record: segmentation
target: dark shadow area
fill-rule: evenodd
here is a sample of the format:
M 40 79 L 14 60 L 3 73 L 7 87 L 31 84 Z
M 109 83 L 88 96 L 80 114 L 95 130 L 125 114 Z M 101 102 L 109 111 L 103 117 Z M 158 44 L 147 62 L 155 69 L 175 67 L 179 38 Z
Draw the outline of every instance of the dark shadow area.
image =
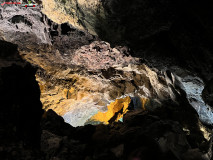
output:
M 39 86 L 35 78 L 36 69 L 26 62 L 22 60 L 19 54 L 17 49 L 17 45 L 4 41 L 0 41 L 0 78 L 0 99 L 1 103 L 0 108 L 0 145 L 7 146 L 16 145 L 19 143 L 28 148 L 34 147 L 39 148 L 40 144 L 40 135 L 41 137 L 40 123 L 42 112 L 42 105 L 40 101 L 40 91 Z M 6 156 L 7 158 L 11 157 L 8 155 L 4 155 L 4 152 L 0 152 L 0 157 Z
M 20 22 L 24 23 L 29 26 L 32 27 L 32 23 L 23 16 L 19 15 L 15 15 L 17 16 L 13 16 L 9 21 L 10 21 L 15 24 L 18 23 L 22 23 Z
M 129 107 L 132 110 L 123 116 L 123 123 L 114 121 L 119 113 L 123 114 L 123 109 L 117 112 L 108 125 L 101 124 L 96 126 L 88 125 L 75 128 L 64 122 L 63 118 L 55 113 L 53 110 L 49 110 L 43 114 L 42 105 L 40 101 L 40 90 L 35 76 L 36 72 L 36 68 L 23 60 L 19 54 L 17 45 L 4 41 L 0 41 L 0 153 L 0 159 L 19 160 L 27 159 L 34 160 L 143 160 L 152 160 L 156 159 L 169 160 L 177 160 L 202 159 L 205 155 L 207 160 L 213 159 L 207 155 L 212 156 L 212 141 L 205 138 L 201 126 L 206 134 L 212 134 L 211 127 L 202 125 L 196 112 L 190 105 L 186 97 L 186 93 L 178 86 L 173 86 L 174 93 L 178 103 L 171 100 L 162 101 L 162 106 L 155 107 L 150 105 L 149 110 L 143 111 L 136 107 L 132 100 Z M 103 5 L 107 14 L 106 20 L 98 17 L 96 29 L 102 40 L 108 41 L 114 45 L 127 45 L 133 50 L 132 55 L 144 59 L 148 64 L 159 67 L 165 67 L 178 64 L 186 69 L 190 69 L 201 75 L 205 81 L 211 78 L 212 70 L 212 42 L 213 32 L 211 12 L 213 8 L 210 2 L 186 1 L 181 0 L 176 2 L 167 0 L 112 0 L 110 1 L 102 0 Z M 76 49 L 97 39 L 88 33 L 77 30 L 66 24 L 58 25 L 48 21 L 52 38 L 54 49 L 58 49 L 61 53 L 69 55 L 71 49 Z M 109 79 L 110 83 L 114 83 L 123 90 L 127 90 L 128 86 L 134 90 L 139 85 L 135 85 L 135 81 L 142 81 L 141 84 L 146 85 L 151 88 L 148 78 L 136 77 L 128 83 L 121 77 L 118 81 L 109 78 L 117 73 L 116 69 L 110 68 L 107 70 L 101 70 L 105 79 Z M 45 56 L 54 53 L 49 46 L 35 45 L 31 50 L 45 53 Z M 60 79 L 59 84 L 69 84 L 71 87 L 77 80 L 68 79 Z M 40 77 L 48 80 L 54 76 L 46 74 L 44 69 L 40 68 Z M 17 17 L 12 20 L 13 23 L 25 22 L 23 17 Z M 29 43 L 35 44 L 29 39 L 23 36 L 25 41 L 21 42 L 22 45 Z M 212 81 L 209 81 L 209 88 L 206 89 L 207 95 L 212 91 Z M 172 75 L 168 68 L 167 74 L 168 80 L 173 81 Z M 101 48 L 96 45 L 93 49 L 101 52 Z M 72 73 L 81 73 L 81 68 L 77 70 Z M 117 93 L 112 93 L 117 98 Z M 70 94 L 66 94 L 68 99 Z M 122 95 L 126 92 L 122 91 Z
M 106 18 L 101 18 L 98 14 L 97 16 L 96 31 L 102 40 L 108 41 L 113 45 L 126 45 L 134 51 L 133 56 L 143 58 L 151 62 L 156 67 L 162 68 L 168 65 L 178 65 L 197 72 L 206 81 L 212 77 L 213 63 L 213 50 L 212 46 L 213 38 L 213 21 L 212 23 L 213 16 L 212 12 L 213 8 L 213 2 L 209 0 L 199 1 L 197 0 L 193 1 L 189 0 L 185 1 L 156 0 L 152 1 L 146 0 L 135 0 L 131 1 L 127 0 L 115 0 L 107 1 L 103 0 L 102 3 L 105 10 Z
M 178 91 L 176 97 L 179 105 L 170 100 L 163 102 L 163 106 L 153 111 L 143 111 L 133 106 L 133 110 L 124 115 L 123 119 L 124 123 L 114 121 L 119 113 L 123 114 L 123 109 L 117 112 L 108 125 L 101 124 L 96 126 L 88 125 L 75 128 L 64 122 L 63 118 L 55 113 L 53 110 L 49 110 L 43 114 L 40 99 L 40 90 L 35 78 L 36 69 L 28 63 L 21 59 L 17 49 L 17 45 L 4 41 L 0 41 L 0 63 L 0 96 L 1 100 L 0 111 L 0 157 L 3 159 L 13 159 L 20 160 L 28 158 L 34 160 L 48 160 L 57 158 L 63 160 L 71 159 L 76 160 L 134 160 L 138 159 L 149 160 L 157 159 L 161 160 L 188 160 L 187 154 L 192 152 L 193 158 L 201 159 L 202 156 L 212 149 L 211 145 L 211 141 L 207 141 L 204 137 L 200 129 L 198 116 L 194 109 L 188 103 L 185 92 L 177 87 Z M 185 133 L 183 129 L 184 127 L 188 129 L 190 134 Z
M 67 35 L 71 30 L 72 32 L 72 30 L 68 23 L 64 23 L 62 24 L 61 25 L 61 34 L 63 35 Z

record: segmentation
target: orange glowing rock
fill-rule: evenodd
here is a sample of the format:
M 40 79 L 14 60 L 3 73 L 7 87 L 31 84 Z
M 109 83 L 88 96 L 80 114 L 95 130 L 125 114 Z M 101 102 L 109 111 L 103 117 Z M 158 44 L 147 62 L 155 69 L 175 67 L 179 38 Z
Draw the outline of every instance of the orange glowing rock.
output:
M 127 98 L 117 99 L 116 100 L 116 101 L 111 103 L 107 108 L 108 108 L 108 111 L 103 113 L 104 112 L 99 112 L 90 119 L 93 121 L 97 121 L 104 122 L 102 123 L 108 124 L 111 119 L 112 118 L 113 118 L 116 113 L 117 115 L 115 121 L 117 121 L 124 116 L 122 115 L 125 114 L 128 110 L 128 106 L 131 100 L 130 97 L 125 97 Z
M 146 110 L 146 106 L 149 101 L 149 99 L 147 98 L 141 98 L 142 108 L 144 110 Z
M 107 105 L 108 110 L 105 112 L 99 112 L 95 115 L 92 117 L 91 117 L 90 121 L 94 121 L 103 122 L 104 124 L 108 124 L 115 121 L 116 122 L 122 118 L 123 118 L 123 115 L 127 113 L 129 104 L 131 101 L 130 97 L 124 97 L 126 98 L 117 99 L 108 106 Z M 141 102 L 141 108 L 144 110 L 146 110 L 145 106 L 149 100 L 148 98 L 140 98 Z

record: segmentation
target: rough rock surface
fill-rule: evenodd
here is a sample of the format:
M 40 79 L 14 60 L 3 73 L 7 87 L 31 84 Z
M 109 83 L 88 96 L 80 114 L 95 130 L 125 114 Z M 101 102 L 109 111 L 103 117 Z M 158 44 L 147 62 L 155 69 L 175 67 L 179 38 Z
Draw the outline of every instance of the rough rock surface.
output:
M 201 3 L 199 0 L 192 1 L 188 0 L 181 0 L 176 2 L 165 0 L 157 1 L 153 2 L 148 0 L 136 0 L 132 1 L 126 0 L 44 0 L 43 3 L 43 12 L 56 22 L 60 23 L 69 22 L 77 27 L 89 31 L 90 33 L 98 35 L 101 39 L 115 45 L 126 45 L 136 52 L 134 52 L 134 56 L 147 59 L 150 65 L 160 68 L 176 64 L 193 71 L 197 73 L 206 81 L 210 80 L 212 77 L 213 64 L 212 47 L 213 32 L 212 27 L 212 16 L 211 12 L 213 7 L 211 0 L 206 0 Z M 62 18 L 65 22 L 61 22 Z
M 184 160 L 212 160 L 212 126 L 206 124 L 200 116 L 211 119 L 212 113 L 206 112 L 204 101 L 211 105 L 211 81 L 206 82 L 212 78 L 212 49 L 211 45 L 212 29 L 209 12 L 213 7 L 205 2 L 201 5 L 196 0 L 192 3 L 180 1 L 172 3 L 166 0 L 151 2 L 147 0 L 140 0 L 131 1 L 123 0 L 97 1 L 71 0 L 67 1 L 55 0 L 43 0 L 43 11 L 47 16 L 40 12 L 40 6 L 36 8 L 22 8 L 18 6 L 4 6 L 0 11 L 0 92 L 1 96 L 0 129 L 0 157 L 7 159 L 63 160 L 68 159 L 85 160 L 123 160 L 151 160 L 155 159 Z M 40 122 L 42 113 L 41 102 L 45 111 Z M 36 79 L 40 83 L 41 97 Z M 202 97 L 203 81 L 206 85 Z M 196 112 L 193 103 L 201 110 Z M 36 74 L 35 65 L 38 69 Z M 183 79 L 190 76 L 190 79 Z M 107 40 L 109 43 L 101 40 Z
M 1 26 L 0 27 L 0 39 L 4 40 L 18 44 L 20 50 L 27 50 L 29 53 L 30 49 L 39 53 L 39 49 L 47 51 L 52 49 L 57 50 L 62 54 L 66 54 L 66 51 L 70 49 L 75 49 L 82 45 L 88 44 L 96 38 L 86 32 L 79 30 L 75 28 L 71 25 L 66 23 L 60 24 L 55 23 L 52 21 L 45 15 L 41 13 L 40 6 L 35 8 L 26 8 L 14 5 L 10 6 L 6 5 L 1 9 L 0 14 L 2 18 L 0 21 Z M 54 45 L 54 47 L 51 46 Z
M 111 48 L 109 43 L 105 42 L 100 42 L 96 41 L 87 46 L 82 46 L 81 49 L 76 50 L 73 55 L 72 59 L 72 63 L 78 65 L 83 66 L 89 70 L 107 69 L 111 67 L 118 66 L 126 66 L 129 64 L 133 64 L 137 62 L 136 59 L 132 58 L 127 48 L 125 47 L 120 47 L 119 49 L 113 48 Z
M 174 75 L 167 74 L 167 67 L 160 70 L 152 69 L 141 63 L 144 60 L 131 57 L 129 48 L 120 46 L 113 48 L 107 42 L 99 41 L 91 42 L 98 39 L 88 33 L 74 28 L 69 24 L 65 23 L 61 24 L 54 23 L 41 13 L 38 8 L 27 9 L 16 6 L 12 7 L 7 6 L 2 13 L 3 21 L 1 21 L 2 33 L 1 38 L 17 44 L 18 44 L 21 56 L 29 62 L 39 68 L 36 76 L 40 86 L 41 92 L 41 100 L 43 104 L 43 108 L 47 110 L 52 109 L 64 117 L 66 121 L 74 126 L 83 125 L 91 117 L 99 111 L 105 112 L 109 104 L 117 99 L 130 96 L 133 97 L 145 97 L 156 104 L 160 104 L 160 100 L 171 99 L 175 101 L 175 96 L 174 91 L 176 87 Z M 11 36 L 18 33 L 28 34 L 33 40 L 26 41 L 23 35 L 12 37 Z M 16 9 L 20 14 L 20 18 L 13 14 Z M 15 26 L 20 24 L 24 29 L 17 27 Z M 42 32 L 38 32 L 35 28 L 39 28 Z M 28 27 L 30 22 L 33 27 Z M 10 26 L 5 29 L 6 25 Z M 150 66 L 150 63 L 145 62 Z M 160 62 L 159 65 L 163 66 Z M 153 59 L 158 59 L 154 57 Z
M 20 46 L 18 47 L 27 47 L 24 45 L 38 45 L 43 43 L 46 44 L 50 44 L 51 40 L 48 34 L 48 29 L 46 25 L 43 21 L 43 16 L 39 8 L 35 8 L 29 9 L 25 8 L 21 8 L 18 6 L 8 6 L 6 5 L 1 8 L 1 12 L 0 12 L 2 19 L 0 20 L 1 28 L 0 26 L 1 39 L 12 42 L 14 42 Z M 25 40 L 27 39 L 28 41 Z
M 213 107 L 213 79 L 212 79 L 208 81 L 202 93 L 202 98 L 203 96 L 204 101 L 212 107 Z
M 102 6 L 101 1 L 97 0 L 91 0 L 87 1 L 81 0 L 72 0 L 68 1 L 58 0 L 46 0 L 42 1 L 42 3 L 43 7 L 42 12 L 52 19 L 55 22 L 60 24 L 63 23 L 67 22 L 74 25 L 74 27 L 75 27 L 82 30 L 87 30 L 94 35 L 97 34 L 94 28 L 99 15 L 104 16 L 104 10 Z
M 3 33 L 2 32 L 2 39 L 18 44 L 20 55 L 33 65 L 38 67 L 38 71 L 36 76 L 40 86 L 41 92 L 41 100 L 43 104 L 43 108 L 47 110 L 51 109 L 55 110 L 58 114 L 63 115 L 69 112 L 69 116 L 65 119 L 74 126 L 83 125 L 92 116 L 100 110 L 105 112 L 107 105 L 119 98 L 129 96 L 139 96 L 152 97 L 152 99 L 163 99 L 171 97 L 175 98 L 169 86 L 167 86 L 166 77 L 162 74 L 161 80 L 158 79 L 158 74 L 151 70 L 145 65 L 137 65 L 139 59 L 131 57 L 130 50 L 126 47 L 120 47 L 112 48 L 107 42 L 99 41 L 91 42 L 98 39 L 88 33 L 76 29 L 66 23 L 59 25 L 51 21 L 44 15 L 40 13 L 38 8 L 32 9 L 23 9 L 17 6 L 11 7 L 7 6 L 2 14 L 4 20 L 1 21 Z M 19 10 L 20 16 L 25 17 L 23 21 L 18 21 L 14 24 L 10 19 L 14 17 L 14 12 L 9 10 Z M 5 37 L 14 34 L 21 32 L 28 35 L 36 41 L 25 41 L 25 36 Z M 33 19 L 32 28 L 25 26 L 25 20 Z M 46 30 L 45 34 L 36 32 L 33 28 L 39 28 L 43 31 Z M 15 25 L 21 25 L 27 30 L 22 30 Z M 3 30 L 7 23 L 9 26 L 7 30 Z M 42 40 L 41 36 L 46 37 Z
M 209 134 L 212 133 L 201 124 L 196 113 L 187 102 L 186 98 L 180 95 L 178 99 L 180 105 L 175 104 L 168 101 L 165 105 L 154 111 L 144 111 L 140 110 L 128 112 L 124 117 L 124 123 L 113 123 L 107 126 L 103 125 L 93 126 L 89 125 L 82 127 L 74 128 L 64 122 L 62 118 L 50 110 L 44 114 L 41 123 L 42 133 L 38 131 L 33 122 L 38 125 L 41 114 L 38 114 L 38 117 L 31 115 L 35 115 L 35 109 L 32 114 L 33 105 L 36 110 L 41 111 L 39 97 L 39 92 L 35 92 L 34 84 L 38 90 L 38 85 L 35 85 L 35 77 L 28 77 L 32 80 L 28 81 L 27 92 L 22 88 L 18 90 L 20 97 L 24 91 L 29 96 L 32 92 L 34 97 L 31 97 L 29 102 L 35 98 L 34 103 L 30 105 L 30 109 L 25 109 L 23 115 L 21 114 L 23 111 L 21 107 L 26 107 L 21 105 L 15 109 L 15 114 L 19 113 L 28 121 L 21 121 L 20 126 L 24 127 L 24 131 L 30 131 L 25 134 L 25 132 L 18 132 L 25 138 L 41 135 L 41 140 L 31 141 L 31 145 L 36 145 L 39 141 L 41 144 L 41 150 L 32 149 L 28 147 L 27 149 L 20 143 L 16 140 L 17 134 L 13 130 L 17 123 L 17 119 L 14 119 L 14 112 L 0 112 L 7 113 L 7 117 L 1 115 L 3 125 L 1 125 L 1 133 L 7 131 L 7 134 L 3 134 L 2 139 L 6 142 L 1 144 L 0 154 L 3 159 L 53 159 L 74 159 L 78 160 L 85 159 L 132 159 L 143 159 L 148 160 L 157 159 L 168 159 L 172 160 L 181 159 L 185 160 L 192 159 L 211 159 L 211 149 L 212 143 Z M 10 81 L 8 74 L 11 71 L 7 66 L 11 63 L 19 63 L 23 64 L 23 61 L 13 56 L 15 61 L 11 62 L 11 57 L 8 63 L 7 56 L 11 54 L 13 46 L 16 50 L 16 46 L 6 42 L 1 42 L 8 51 L 1 52 L 4 59 L 1 64 L 7 65 L 1 69 L 1 75 L 3 80 L 7 80 L 6 83 L 1 83 L 1 88 L 6 88 L 14 86 L 14 81 Z M 14 92 L 10 90 L 5 90 L 2 95 L 7 102 L 15 102 L 6 99 L 11 98 Z M 18 82 L 26 82 L 27 76 L 20 76 L 25 79 L 12 79 Z M 8 109 L 16 106 L 12 104 L 7 103 L 8 107 L 2 109 Z M 30 123 L 33 127 L 25 126 L 25 122 Z M 12 69 L 17 69 L 21 67 L 15 65 Z M 23 104 L 26 104 L 26 99 L 24 99 Z M 12 118 L 8 122 L 8 116 Z M 12 89 L 16 92 L 16 87 Z M 31 120 L 28 118 L 29 113 Z M 18 104 L 23 101 L 18 101 Z M 2 74 L 4 71 L 6 74 Z M 24 72 L 25 74 L 30 72 Z M 26 129 L 30 127 L 30 130 Z
M 190 106 L 184 106 L 183 107 L 173 105 L 171 104 L 153 112 L 149 112 L 140 110 L 128 112 L 124 117 L 124 123 L 119 122 L 108 125 L 101 125 L 93 126 L 89 125 L 76 128 L 71 128 L 73 132 L 68 132 L 58 136 L 56 133 L 60 130 L 67 130 L 67 127 L 64 128 L 60 126 L 56 125 L 56 121 L 51 121 L 54 119 L 59 119 L 56 114 L 50 114 L 53 116 L 46 119 L 42 124 L 51 124 L 49 125 L 44 125 L 42 136 L 44 141 L 42 151 L 47 155 L 49 159 L 53 158 L 60 159 L 95 159 L 137 159 L 151 160 L 154 159 L 168 159 L 172 160 L 181 159 L 186 160 L 191 159 L 212 159 L 211 149 L 212 143 L 210 137 L 206 136 L 209 132 L 201 125 L 195 112 L 193 113 Z M 184 114 L 188 116 L 183 116 Z M 52 111 L 48 111 L 47 113 Z
M 41 156 L 36 148 L 39 148 L 40 144 L 41 131 L 40 126 L 40 122 L 43 111 L 42 109 L 42 105 L 40 101 L 40 93 L 39 86 L 35 78 L 36 69 L 26 62 L 22 60 L 18 53 L 17 46 L 11 43 L 0 40 L 0 98 L 1 102 L 0 109 L 0 155 L 1 159 L 14 159 L 16 156 L 20 159 L 37 159 Z M 30 148 L 35 148 L 35 150 L 30 150 Z

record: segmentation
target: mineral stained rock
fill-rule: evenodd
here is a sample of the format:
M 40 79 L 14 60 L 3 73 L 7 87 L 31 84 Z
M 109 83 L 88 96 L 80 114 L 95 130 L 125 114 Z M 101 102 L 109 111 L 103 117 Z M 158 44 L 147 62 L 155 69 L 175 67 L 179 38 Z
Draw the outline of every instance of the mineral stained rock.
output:
M 94 35 L 98 35 L 103 40 L 108 42 L 113 45 L 126 45 L 135 51 L 133 56 L 145 58 L 153 65 L 161 68 L 166 66 L 175 64 L 184 67 L 197 73 L 204 78 L 205 81 L 210 80 L 212 76 L 212 72 L 213 68 L 212 64 L 213 60 L 212 55 L 212 45 L 211 45 L 213 37 L 212 22 L 212 16 L 211 12 L 213 7 L 211 0 L 206 0 L 201 4 L 199 0 L 192 1 L 188 0 L 185 1 L 181 0 L 176 2 L 165 0 L 152 2 L 148 0 L 135 0 L 133 1 L 125 0 L 46 0 L 43 3 L 43 12 L 54 21 L 61 24 L 61 23 L 68 22 L 78 28 L 88 31 Z
M 21 8 L 17 6 L 6 6 L 1 13 L 3 19 L 1 22 L 1 38 L 8 41 L 18 44 L 20 55 L 29 62 L 39 68 L 36 77 L 39 82 L 41 93 L 41 99 L 44 110 L 53 109 L 59 114 L 66 117 L 66 121 L 75 126 L 82 125 L 91 117 L 99 111 L 105 112 L 109 104 L 117 99 L 129 96 L 135 97 L 136 96 L 149 98 L 155 102 L 170 98 L 175 101 L 175 78 L 168 77 L 166 72 L 167 68 L 161 68 L 170 60 L 166 59 L 164 63 L 156 56 L 152 56 L 153 50 L 159 42 L 156 38 L 152 38 L 146 42 L 152 41 L 156 43 L 150 53 L 150 57 L 147 58 L 149 62 L 144 61 L 148 65 L 140 64 L 145 59 L 136 58 L 131 56 L 131 51 L 128 47 L 122 46 L 112 46 L 87 32 L 88 28 L 96 29 L 94 25 L 86 26 L 81 30 L 72 21 L 68 21 L 70 24 L 61 21 L 57 24 L 52 17 L 60 20 L 59 15 L 47 14 L 53 21 L 43 14 L 46 11 L 52 7 L 57 11 L 63 11 L 67 15 L 79 13 L 78 16 L 73 16 L 74 19 L 82 18 L 80 15 L 87 11 L 91 14 L 84 14 L 85 19 L 91 15 L 95 16 L 100 13 L 109 18 L 110 16 L 115 15 L 120 20 L 119 9 L 115 9 L 121 1 L 112 1 L 108 2 L 96 1 L 65 1 L 64 4 L 60 1 L 43 1 L 43 13 L 40 12 L 40 8 Z M 137 7 L 141 6 L 156 11 L 147 15 L 148 17 L 156 14 L 160 11 L 157 6 L 151 7 L 149 3 L 129 2 L 125 2 L 125 4 L 131 3 L 132 9 L 137 6 L 134 10 L 138 12 Z M 136 52 L 132 54 L 138 56 L 138 50 L 129 43 Z M 154 65 L 161 69 L 153 70 L 149 67 Z M 19 16 L 15 15 L 14 10 L 18 10 Z M 31 38 L 25 41 L 26 34 Z M 148 33 L 155 32 L 152 27 Z M 143 26 L 150 24 L 146 20 Z M 171 6 L 170 2 L 168 4 L 161 2 L 165 5 Z M 91 9 L 83 9 L 82 5 Z M 76 117 L 79 122 L 70 117 Z M 145 53 L 142 49 L 139 53 Z M 70 9 L 68 3 L 72 4 Z M 166 34 L 160 30 L 159 33 Z M 118 7 L 126 8 L 122 5 Z M 138 30 L 133 30 L 139 34 Z M 180 64 L 175 62 L 173 65 Z M 161 14 L 164 15 L 164 9 Z M 95 13 L 99 9 L 100 12 Z M 93 22 L 91 19 L 87 21 Z M 162 26 L 158 26 L 157 30 Z M 69 112 L 69 116 L 65 113 Z M 67 9 L 63 10 L 64 6 Z M 99 32 L 99 37 L 102 37 Z M 124 14 L 124 17 L 128 16 Z M 66 20 L 66 18 L 61 19 Z
M 123 0 L 87 0 L 42 0 L 37 7 L 27 8 L 16 5 L 4 5 L 0 10 L 0 89 L 1 105 L 0 120 L 0 159 L 59 160 L 72 159 L 81 160 L 151 160 L 155 159 L 184 160 L 212 160 L 212 126 L 211 100 L 212 66 L 213 62 L 212 49 L 212 28 L 210 12 L 213 7 L 208 1 L 201 3 L 196 0 L 192 2 L 186 1 L 170 2 L 166 0 L 152 2 L 147 0 L 137 0 L 133 1 Z

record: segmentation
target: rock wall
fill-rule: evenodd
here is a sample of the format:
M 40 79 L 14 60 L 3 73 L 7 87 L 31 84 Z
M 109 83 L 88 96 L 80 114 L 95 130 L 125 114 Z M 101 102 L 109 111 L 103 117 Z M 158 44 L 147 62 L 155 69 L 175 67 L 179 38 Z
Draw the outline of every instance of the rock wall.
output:
M 197 73 L 206 81 L 210 80 L 212 76 L 211 70 L 213 70 L 212 65 L 213 64 L 212 47 L 211 43 L 213 38 L 212 21 L 211 22 L 212 16 L 211 12 L 213 5 L 210 0 L 206 0 L 202 3 L 197 0 L 193 2 L 189 0 L 185 1 L 176 1 L 176 2 L 165 0 L 152 2 L 148 0 L 136 0 L 132 1 L 126 0 L 100 0 L 91 0 L 87 1 L 81 0 L 47 0 L 43 2 L 43 12 L 49 16 L 50 18 L 59 23 L 68 22 L 75 25 L 75 27 L 86 30 L 95 35 L 97 35 L 103 40 L 108 42 L 113 45 L 126 45 L 134 51 L 133 56 L 147 59 L 150 64 L 148 64 L 160 68 L 167 66 L 176 65 L 182 66 Z M 64 21 L 60 22 L 62 18 Z
M 203 91 L 202 92 L 202 96 L 205 102 L 206 103 L 211 106 L 213 106 L 213 79 L 212 79 L 208 81 Z
M 27 151 L 23 148 L 39 148 L 40 146 L 41 131 L 40 124 L 41 117 L 43 113 L 42 106 L 40 99 L 40 91 L 39 86 L 35 78 L 36 68 L 33 67 L 28 63 L 22 60 L 19 54 L 17 49 L 17 45 L 4 41 L 0 41 L 0 95 L 1 99 L 0 112 L 0 157 L 4 159 L 12 159 L 15 157 L 22 158 L 26 157 L 26 153 L 30 155 L 34 154 L 34 151 Z M 37 158 L 40 156 L 38 154 Z
M 197 66 L 200 70 L 197 73 L 205 79 L 209 79 L 205 75 L 211 76 L 210 72 L 212 57 L 206 49 L 204 55 L 210 57 L 203 60 L 198 57 L 204 52 L 200 52 L 191 58 L 188 52 L 184 56 L 185 48 L 185 41 L 192 39 L 191 35 L 186 34 L 188 38 L 184 39 L 183 48 L 177 47 L 179 35 L 179 28 L 188 33 L 188 30 L 184 25 L 182 29 L 179 25 L 180 18 L 180 11 L 175 14 L 173 5 L 179 5 L 164 1 L 157 3 L 150 3 L 146 1 L 125 2 L 113 1 L 43 1 L 43 12 L 47 11 L 47 15 L 51 17 L 52 10 L 57 10 L 52 15 L 56 19 L 60 20 L 58 11 L 62 12 L 78 21 L 82 20 L 83 29 L 78 27 L 74 22 L 58 24 L 49 19 L 47 16 L 40 12 L 40 7 L 27 9 L 16 6 L 5 6 L 1 13 L 1 38 L 8 41 L 18 44 L 18 49 L 22 57 L 35 66 L 39 68 L 36 77 L 39 83 L 42 94 L 41 99 L 44 109 L 54 109 L 59 115 L 64 115 L 68 112 L 79 118 L 80 125 L 83 125 L 87 119 L 99 111 L 105 111 L 110 103 L 116 101 L 116 99 L 132 96 L 146 97 L 152 100 L 158 104 L 160 100 L 171 99 L 175 102 L 175 78 L 166 73 L 170 70 L 175 73 L 171 66 L 176 65 L 189 69 L 194 72 Z M 100 38 L 107 39 L 104 35 L 108 35 L 118 42 L 113 42 L 108 39 L 112 44 L 120 44 L 124 39 L 131 48 L 132 46 L 134 53 L 130 48 L 123 46 L 118 46 L 114 47 L 87 32 L 87 28 L 92 28 Z M 111 23 L 116 22 L 120 27 L 124 27 L 124 33 L 120 33 L 121 29 L 118 27 L 119 31 L 115 33 L 115 28 Z M 196 47 L 200 48 L 207 37 L 204 34 L 204 38 Z M 162 46 L 159 42 L 162 42 L 164 46 L 171 46 L 170 50 L 167 48 L 158 48 Z M 99 31 L 95 25 L 97 17 L 99 23 Z M 110 34 L 106 34 L 104 26 L 109 28 Z M 83 25 L 84 20 L 92 23 L 88 25 Z M 144 51 L 152 44 L 153 44 L 149 51 Z M 187 64 L 182 66 L 182 58 Z M 186 49 L 194 47 L 187 44 Z M 149 27 L 151 20 L 154 25 Z M 126 33 L 130 28 L 133 32 Z M 142 17 L 143 13 L 149 18 Z M 123 37 L 116 39 L 116 35 Z M 18 15 L 15 15 L 15 10 L 17 10 Z M 172 14 L 165 17 L 166 13 Z M 160 19 L 154 19 L 155 15 Z M 139 19 L 131 18 L 138 16 Z M 127 26 L 125 19 L 129 22 Z M 139 25 L 144 29 L 139 29 Z M 179 72 L 184 72 L 181 68 Z M 62 17 L 63 21 L 67 19 Z M 187 16 L 191 11 L 186 13 Z M 171 41 L 172 36 L 175 38 Z M 161 5 L 163 9 L 159 9 Z M 89 107 L 85 107 L 86 103 Z M 71 117 L 71 121 L 75 121 Z M 177 51 L 180 53 L 173 53 Z
M 203 19 L 211 6 L 201 5 L 195 0 L 194 3 L 182 2 L 156 1 L 150 2 L 146 0 L 140 1 L 113 0 L 109 1 L 56 1 L 44 0 L 43 5 L 43 12 L 53 19 L 52 21 L 40 12 L 40 8 L 22 8 L 18 6 L 5 6 L 0 12 L 0 95 L 1 99 L 0 116 L 0 158 L 5 159 L 27 159 L 31 160 L 44 159 L 51 160 L 60 159 L 93 160 L 108 159 L 117 160 L 127 159 L 132 160 L 137 159 L 150 160 L 154 159 L 185 160 L 203 159 L 208 160 L 212 159 L 212 127 L 201 122 L 197 113 L 190 104 L 190 100 L 177 76 L 184 77 L 196 73 L 206 81 L 211 78 L 212 57 L 211 52 L 211 27 L 208 16 Z M 207 104 L 211 102 L 207 95 L 211 94 L 211 80 L 202 93 Z M 180 4 L 186 4 L 192 7 L 189 11 Z M 41 100 L 45 111 L 41 121 L 42 109 Z M 90 33 L 97 35 L 110 43 L 101 40 Z M 129 48 L 125 46 L 113 46 L 117 44 L 128 44 Z M 97 121 L 109 125 L 97 124 Z M 63 24 L 57 24 L 55 20 Z M 194 92 L 190 93 L 193 98 Z M 35 67 L 39 68 L 37 73 Z M 182 64 L 187 61 L 187 65 Z M 68 20 L 71 24 L 66 23 Z M 69 123 L 77 128 L 72 127 Z M 198 12 L 194 13 L 198 8 Z

